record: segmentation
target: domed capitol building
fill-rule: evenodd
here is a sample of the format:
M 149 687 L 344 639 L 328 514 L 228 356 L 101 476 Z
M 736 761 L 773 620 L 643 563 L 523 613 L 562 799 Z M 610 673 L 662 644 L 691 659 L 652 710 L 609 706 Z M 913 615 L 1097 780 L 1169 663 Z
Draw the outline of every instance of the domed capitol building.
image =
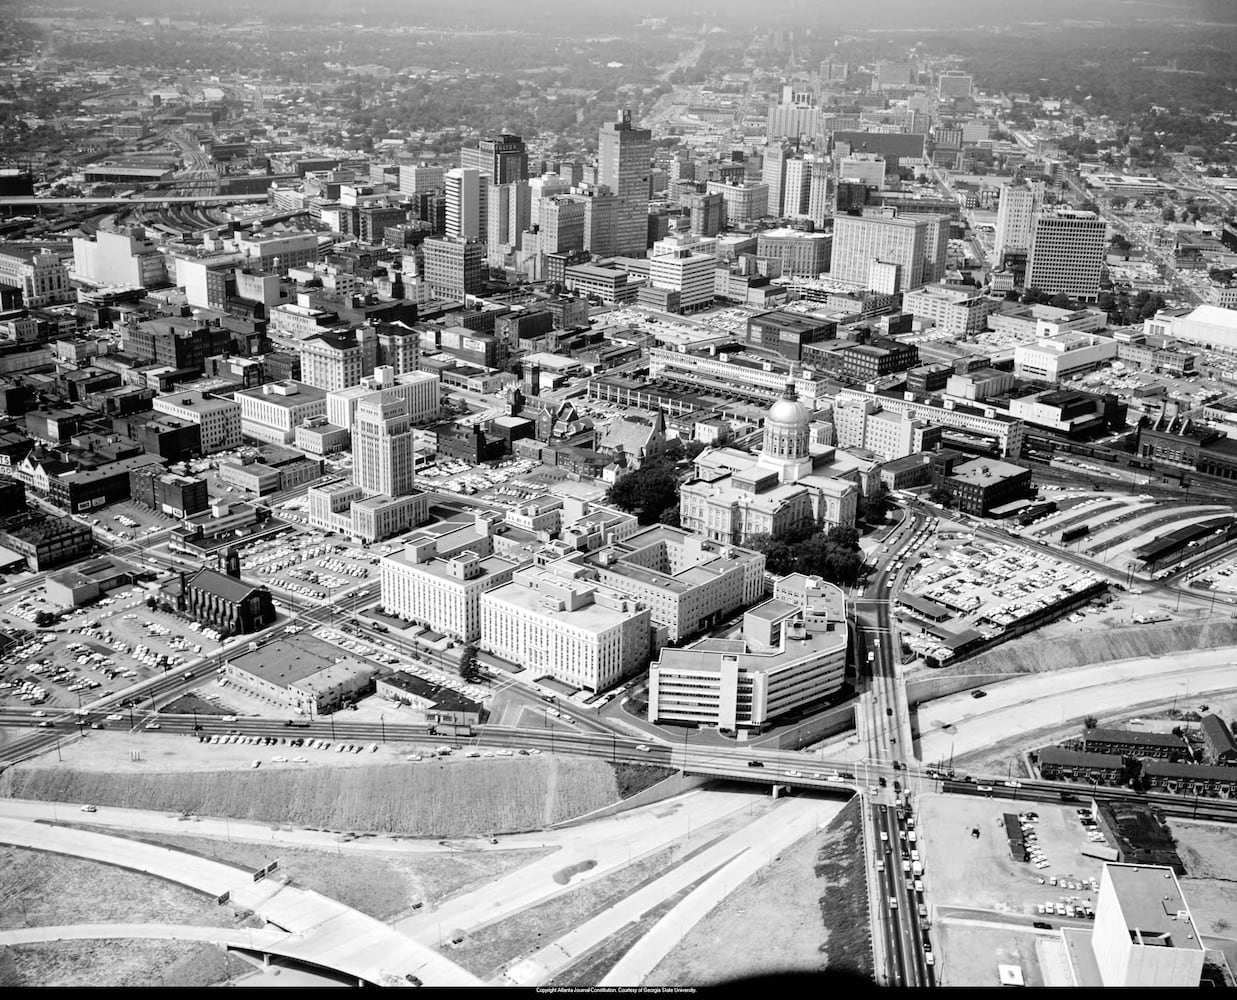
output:
M 683 528 L 710 539 L 742 545 L 755 534 L 777 534 L 807 526 L 819 527 L 854 526 L 858 504 L 860 471 L 857 467 L 834 475 L 839 455 L 833 446 L 813 442 L 812 414 L 800 400 L 791 382 L 782 397 L 773 404 L 765 419 L 761 452 L 756 455 L 730 448 L 708 449 L 696 459 L 695 477 L 681 488 L 680 517 Z

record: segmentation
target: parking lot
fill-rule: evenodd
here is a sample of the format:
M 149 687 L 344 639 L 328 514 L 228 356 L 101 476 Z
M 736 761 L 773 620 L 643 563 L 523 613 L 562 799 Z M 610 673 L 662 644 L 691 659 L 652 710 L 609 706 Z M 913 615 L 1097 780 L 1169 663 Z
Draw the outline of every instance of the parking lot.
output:
M 919 828 L 925 857 L 930 863 L 932 899 L 934 906 L 955 906 L 1031 916 L 1060 926 L 1063 922 L 1073 926 L 1090 926 L 1084 908 L 1095 906 L 1103 861 L 1081 853 L 1093 844 L 1077 810 L 1082 804 L 1042 804 L 1007 799 L 929 794 L 919 797 Z M 1036 861 L 1015 861 L 1011 854 L 1003 818 L 1006 813 L 1023 814 L 1036 813 L 1027 843 L 1046 864 L 1039 868 Z M 1052 904 L 1054 913 L 1041 913 L 1039 908 Z M 1082 919 L 1075 916 L 1077 906 L 1084 907 Z
M 939 539 L 931 552 L 913 566 L 904 586 L 904 592 L 932 603 L 944 617 L 935 624 L 956 635 L 972 629 L 986 638 L 995 637 L 1022 618 L 1048 608 L 1097 583 L 1096 573 L 1016 546 L 976 539 L 970 534 Z M 945 660 L 952 654 L 934 633 L 922 628 L 915 632 L 914 611 L 900 609 L 898 613 L 904 618 L 904 642 L 918 654 Z
M 378 579 L 378 564 L 382 554 L 390 549 L 389 545 L 366 549 L 350 541 L 292 533 L 257 542 L 244 548 L 241 553 L 242 577 L 275 590 L 293 593 L 315 600 L 328 600 L 346 588 Z
M 87 702 L 116 692 L 154 674 L 218 650 L 218 633 L 145 605 L 147 593 L 139 587 L 120 588 L 89 607 L 72 610 L 59 626 L 30 631 L 28 639 L 6 656 L 2 683 L 13 686 L 0 689 L 0 700 L 63 707 Z M 18 625 L 30 620 L 47 605 L 39 601 L 40 593 L 33 593 L 4 609 Z
M 434 489 L 467 495 L 484 493 L 497 499 L 506 498 L 508 502 L 516 501 L 535 494 L 529 490 L 516 485 L 506 486 L 509 481 L 534 470 L 539 464 L 536 460 L 510 459 L 488 466 L 480 467 L 457 461 L 440 459 L 437 464 L 419 473 L 419 478 Z

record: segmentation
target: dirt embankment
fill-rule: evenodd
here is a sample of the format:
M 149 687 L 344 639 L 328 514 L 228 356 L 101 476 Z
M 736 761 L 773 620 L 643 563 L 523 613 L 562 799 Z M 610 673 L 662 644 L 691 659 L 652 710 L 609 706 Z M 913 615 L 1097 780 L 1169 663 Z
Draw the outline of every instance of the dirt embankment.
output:
M 1237 645 L 1237 620 L 1212 621 L 1105 628 L 1089 634 L 1070 637 L 1055 637 L 1046 642 L 1044 636 L 1028 635 L 933 673 L 967 674 L 976 673 L 1028 673 L 1203 649 Z
M 300 771 L 224 771 L 142 774 L 32 767 L 12 768 L 0 777 L 0 796 L 197 814 L 318 829 L 381 832 L 418 837 L 472 836 L 532 830 L 579 816 L 619 800 L 615 769 L 605 760 L 548 757 L 466 761 L 447 766 L 427 762 L 418 765 L 307 769 Z

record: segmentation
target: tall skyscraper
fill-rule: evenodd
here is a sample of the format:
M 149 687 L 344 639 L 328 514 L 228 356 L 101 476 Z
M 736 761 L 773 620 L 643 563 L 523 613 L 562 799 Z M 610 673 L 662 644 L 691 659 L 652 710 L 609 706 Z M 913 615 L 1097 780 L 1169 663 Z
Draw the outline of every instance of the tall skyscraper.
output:
M 556 173 L 550 172 L 531 178 L 529 182 L 530 194 L 530 207 L 529 226 L 536 226 L 540 224 L 540 211 L 542 199 L 559 194 L 567 193 L 570 189 L 570 182 Z
M 1098 297 L 1107 236 L 1107 223 L 1092 212 L 1059 209 L 1040 213 L 1035 220 L 1024 285 L 1050 294 L 1063 293 L 1074 298 L 1093 300 Z
M 354 460 L 353 483 L 368 494 L 395 497 L 408 495 L 415 489 L 414 470 L 413 429 L 406 400 L 396 397 L 387 397 L 381 392 L 358 402 L 353 432 L 353 448 Z
M 1029 251 L 1035 218 L 1039 201 L 1037 189 L 1024 185 L 1002 185 L 1000 194 L 994 244 L 994 263 L 1000 266 L 1007 254 L 1024 254 Z
M 928 226 L 927 217 L 863 216 L 836 215 L 834 219 L 834 234 L 831 259 L 830 277 L 862 287 L 870 287 L 873 264 L 893 265 L 901 270 L 895 291 L 911 289 L 923 285 L 924 250 Z
M 529 179 L 527 148 L 521 136 L 504 133 L 496 138 L 482 139 L 476 147 L 462 147 L 461 152 L 461 167 L 477 169 L 491 178 L 491 183 L 504 184 Z
M 783 182 L 782 205 L 781 215 L 794 218 L 806 217 L 809 212 L 809 201 L 812 170 L 812 162 L 801 156 L 789 158 L 785 161 L 785 173 Z
M 552 253 L 584 249 L 585 216 L 585 198 L 577 195 L 565 194 L 543 199 L 540 208 L 540 248 L 542 253 Z
M 491 267 L 504 267 L 507 255 L 514 249 L 519 249 L 521 234 L 530 226 L 530 189 L 526 180 L 504 184 L 492 184 L 488 186 L 487 205 L 487 260 Z
M 489 185 L 477 168 L 454 168 L 444 175 L 446 202 L 446 233 L 447 237 L 481 240 L 486 239 L 488 226 L 488 212 L 485 205 Z
M 809 201 L 808 216 L 818 227 L 823 226 L 826 220 L 831 214 L 831 204 L 832 192 L 830 187 L 831 175 L 823 158 L 818 158 L 812 165 L 809 189 Z
M 767 213 L 775 217 L 780 217 L 784 214 L 783 207 L 783 190 L 786 174 L 786 163 L 790 152 L 781 142 L 771 142 L 765 149 L 760 181 L 768 186 L 768 194 Z
M 598 150 L 598 183 L 607 186 L 617 199 L 615 232 L 616 252 L 621 255 L 643 257 L 648 248 L 648 209 L 650 197 L 652 134 L 650 130 L 634 128 L 629 110 L 624 110 L 617 121 L 605 123 L 599 131 Z

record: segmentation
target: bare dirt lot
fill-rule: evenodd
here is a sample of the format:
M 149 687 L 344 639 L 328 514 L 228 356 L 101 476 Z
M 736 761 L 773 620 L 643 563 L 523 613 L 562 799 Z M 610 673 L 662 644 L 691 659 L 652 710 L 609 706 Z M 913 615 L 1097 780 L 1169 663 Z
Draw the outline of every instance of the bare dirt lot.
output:
M 87 913 L 92 923 L 148 923 L 230 927 L 247 926 L 247 914 L 183 887 L 120 868 L 65 856 L 0 846 L 0 928 L 9 929 L 79 923 Z M 208 945 L 164 941 L 94 940 L 14 946 L 5 950 L 6 985 L 51 986 L 89 985 L 94 986 L 148 985 L 160 982 L 177 985 L 208 986 L 249 970 L 248 966 Z
M 1036 933 L 1011 927 L 999 928 L 945 920 L 934 925 L 933 934 L 938 943 L 935 973 L 938 986 L 955 987 L 999 987 L 998 964 L 1018 965 L 1021 969 L 1026 987 L 1042 987 L 1044 983 L 1035 948 Z
M 775 862 L 740 885 L 722 904 L 708 914 L 646 978 L 643 986 L 691 986 L 728 981 L 741 977 L 786 972 L 818 972 L 828 969 L 872 975 L 865 874 L 853 848 L 859 835 L 856 799 L 833 819 L 824 833 L 813 833 L 783 852 Z
M 100 939 L 85 941 L 67 941 L 14 946 L 3 949 L 11 980 L 3 985 L 43 987 L 210 987 L 253 972 L 250 964 L 209 944 L 161 940 Z
M 1178 842 L 1178 852 L 1186 867 L 1187 875 L 1181 879 L 1183 894 L 1201 933 L 1232 937 L 1237 926 L 1237 906 L 1234 902 L 1237 882 L 1237 830 L 1228 825 L 1173 819 L 1170 826 Z
M 1073 807 L 1003 799 L 927 794 L 920 797 L 920 840 L 925 861 L 926 899 L 933 906 L 956 906 L 1028 915 L 1036 913 L 1037 903 L 1058 902 L 1075 895 L 1081 903 L 1095 905 L 1095 895 L 1089 889 L 1072 889 L 1049 884 L 1053 876 L 1077 882 L 1100 876 L 1102 861 L 1082 856 L 1081 849 L 1090 845 Z M 1029 810 L 1038 812 L 1037 837 L 1051 867 L 1040 869 L 1011 857 L 1002 820 L 1006 812 L 1018 813 Z M 971 837 L 972 828 L 979 828 L 980 838 Z

